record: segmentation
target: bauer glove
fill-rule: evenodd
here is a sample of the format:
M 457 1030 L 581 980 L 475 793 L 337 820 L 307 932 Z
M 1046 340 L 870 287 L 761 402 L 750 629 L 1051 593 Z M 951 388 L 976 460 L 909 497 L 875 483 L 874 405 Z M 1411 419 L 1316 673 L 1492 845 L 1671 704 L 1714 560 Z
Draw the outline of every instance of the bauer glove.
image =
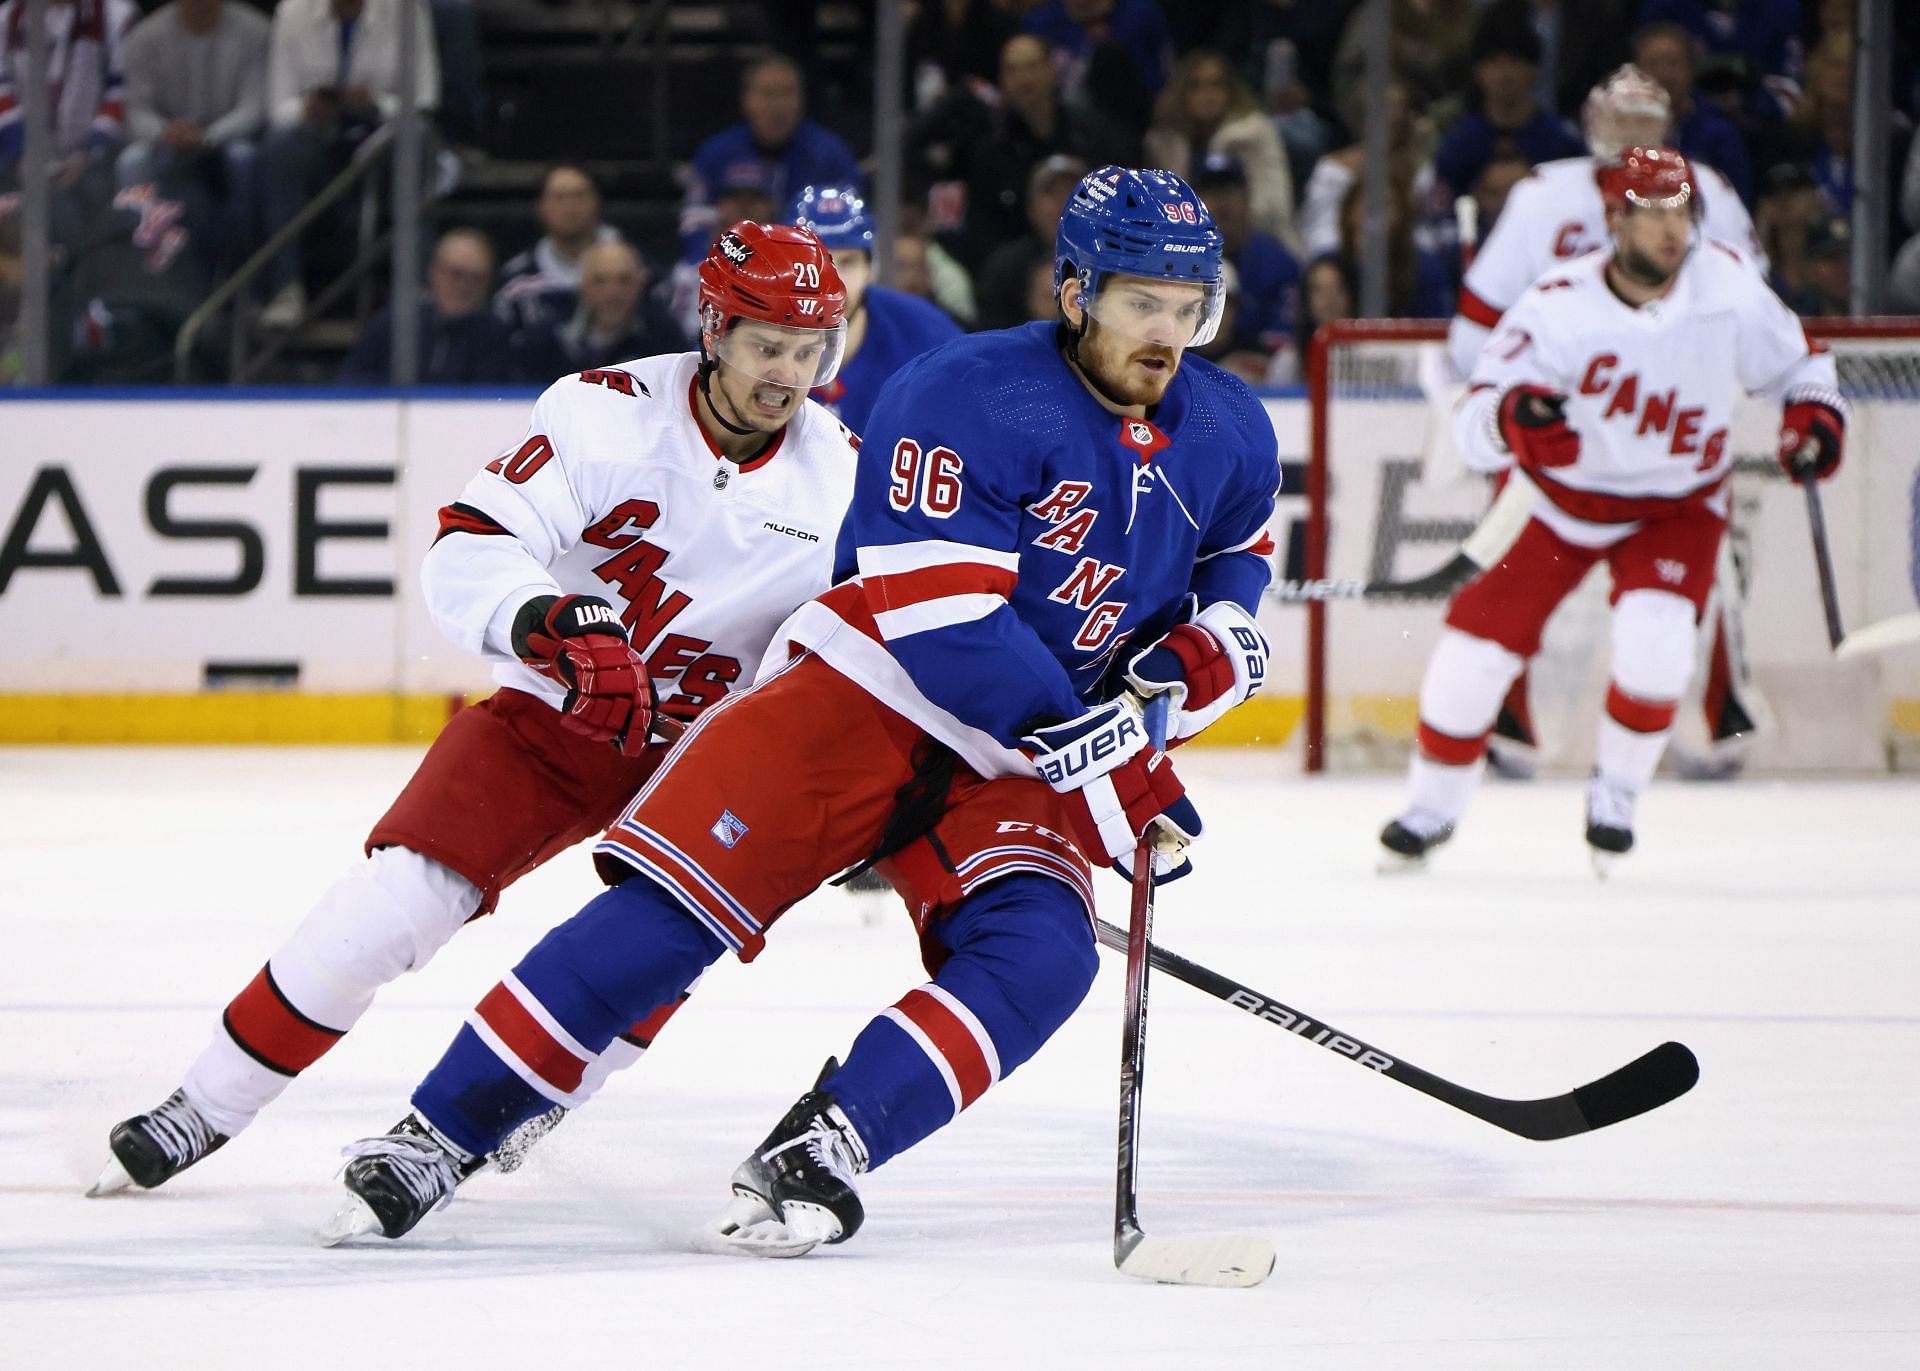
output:
M 1245 700 L 1263 683 L 1271 648 L 1251 615 L 1232 601 L 1220 601 L 1189 615 L 1189 622 L 1177 625 L 1159 642 L 1135 655 L 1128 663 L 1123 677 L 1132 691 L 1144 699 L 1163 692 L 1170 695 L 1169 746 L 1188 740 Z
M 631 646 L 616 613 L 608 602 L 592 596 L 537 596 L 519 609 L 512 628 L 512 646 L 522 662 L 539 674 L 568 687 L 561 709 L 562 725 L 589 738 L 609 742 L 625 755 L 638 755 L 647 744 L 653 710 L 650 686 L 643 662 Z
M 1181 865 L 1184 848 L 1202 834 L 1201 820 L 1165 753 L 1151 746 L 1140 713 L 1130 701 L 1116 699 L 1093 708 L 1074 719 L 1035 729 L 1023 736 L 1038 774 L 1064 799 L 1075 838 L 1088 859 L 1105 865 L 1130 860 L 1140 837 L 1153 825 L 1156 851 L 1167 853 L 1169 867 Z

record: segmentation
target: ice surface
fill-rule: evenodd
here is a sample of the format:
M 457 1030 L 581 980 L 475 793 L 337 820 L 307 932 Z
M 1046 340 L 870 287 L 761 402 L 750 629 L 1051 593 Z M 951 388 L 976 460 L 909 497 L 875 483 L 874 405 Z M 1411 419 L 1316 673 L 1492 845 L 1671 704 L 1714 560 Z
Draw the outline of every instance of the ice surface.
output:
M 86 1201 L 111 1123 L 164 1097 L 238 989 L 357 847 L 416 759 L 407 749 L 0 749 L 0 1362 L 13 1367 L 970 1367 L 1693 1368 L 1920 1367 L 1920 787 L 1899 781 L 1660 783 L 1641 804 L 1641 847 L 1603 887 L 1587 872 L 1577 783 L 1494 784 L 1425 877 L 1375 877 L 1372 836 L 1400 799 L 1392 778 L 1301 780 L 1269 754 L 1181 756 L 1208 827 L 1194 878 L 1163 891 L 1155 927 L 1163 944 L 1466 1085 L 1513 1097 L 1559 1093 L 1676 1036 L 1698 1051 L 1703 1082 L 1675 1105 L 1603 1132 L 1545 1145 L 1513 1138 L 1158 976 L 1153 987 L 1140 1210 L 1149 1233 L 1246 1230 L 1280 1247 L 1274 1278 L 1251 1292 L 1147 1287 L 1114 1272 L 1109 1250 L 1122 963 L 1109 953 L 1088 1003 L 1044 1053 L 954 1125 L 863 1183 L 870 1222 L 851 1244 L 788 1263 L 699 1255 L 690 1232 L 722 1203 L 729 1169 L 873 1012 L 922 979 L 904 917 L 865 922 L 857 898 L 827 891 L 790 913 L 759 963 L 718 967 L 654 1051 L 508 1176 L 483 1176 L 403 1243 L 326 1252 L 310 1236 L 334 1205 L 339 1145 L 390 1125 L 466 1010 L 541 932 L 598 890 L 583 853 L 567 856 L 510 892 L 499 915 L 466 929 L 429 969 L 389 988 L 357 1031 L 226 1150 L 159 1192 Z M 1105 917 L 1125 921 L 1125 887 L 1102 878 Z

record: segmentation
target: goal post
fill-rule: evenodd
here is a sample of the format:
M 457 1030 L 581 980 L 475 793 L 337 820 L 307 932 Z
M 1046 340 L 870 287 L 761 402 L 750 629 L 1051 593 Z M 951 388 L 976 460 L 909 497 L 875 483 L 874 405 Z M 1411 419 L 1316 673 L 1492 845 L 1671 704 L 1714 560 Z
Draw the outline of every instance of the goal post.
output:
M 1381 320 L 1332 322 L 1315 333 L 1309 354 L 1303 571 L 1306 578 L 1406 579 L 1443 564 L 1488 507 L 1490 483 L 1465 469 L 1452 449 L 1449 415 L 1461 389 L 1445 367 L 1446 321 Z M 1838 663 L 1828 650 L 1803 501 L 1775 462 L 1778 407 L 1743 397 L 1733 424 L 1732 524 L 1725 553 L 1734 567 L 1745 653 L 1764 716 L 1754 738 L 1750 768 L 1762 772 L 1863 772 L 1920 766 L 1920 647 Z M 1808 333 L 1832 350 L 1852 413 L 1845 465 L 1823 488 L 1847 630 L 1920 609 L 1920 317 L 1808 320 Z M 1419 678 L 1440 629 L 1445 600 L 1310 602 L 1292 611 L 1304 616 L 1303 762 L 1308 771 L 1400 765 L 1415 731 Z M 1545 764 L 1570 770 L 1590 766 L 1593 729 L 1606 679 L 1606 575 L 1602 568 L 1554 615 L 1532 675 Z M 1681 758 L 1706 742 L 1698 710 L 1683 708 L 1673 750 Z

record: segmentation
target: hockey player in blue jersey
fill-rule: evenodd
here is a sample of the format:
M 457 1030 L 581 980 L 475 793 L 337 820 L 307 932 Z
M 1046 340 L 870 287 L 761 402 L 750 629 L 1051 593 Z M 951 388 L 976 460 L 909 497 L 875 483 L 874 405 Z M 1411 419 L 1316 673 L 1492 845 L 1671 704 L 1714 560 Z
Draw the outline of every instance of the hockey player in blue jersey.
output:
M 1269 649 L 1252 616 L 1269 577 L 1267 530 L 1279 477 L 1274 430 L 1243 383 L 1183 351 L 1212 337 L 1221 312 L 1221 242 L 1202 203 L 1177 176 L 1107 167 L 1082 180 L 1062 218 L 1057 245 L 1058 322 L 961 338 L 907 365 L 877 403 L 838 556 L 839 584 L 795 613 L 777 636 L 792 652 L 749 689 L 706 712 L 595 850 L 607 891 L 549 934 L 474 1010 L 392 1134 L 360 1142 L 345 1172 L 348 1201 L 322 1235 L 402 1234 L 451 1194 L 461 1172 L 524 1121 L 565 1103 L 618 1032 L 679 995 L 726 950 L 751 961 L 777 917 L 833 873 L 874 859 L 913 911 L 930 977 L 875 1017 L 737 1169 L 717 1239 L 741 1251 L 787 1256 L 851 1237 L 864 1218 L 854 1179 L 928 1137 L 1036 1052 L 1082 1000 L 1095 974 L 1090 867 L 1113 865 L 1150 829 L 1171 864 L 1202 827 L 1168 756 L 1147 743 L 1137 697 L 1169 693 L 1171 740 L 1189 739 L 1260 686 Z
M 917 296 L 872 283 L 875 227 L 862 199 L 852 189 L 806 186 L 783 222 L 811 230 L 832 253 L 834 263 L 847 289 L 847 338 L 840 373 L 826 386 L 815 390 L 811 396 L 827 406 L 856 434 L 863 435 L 881 388 L 907 361 L 963 333 L 959 326 L 937 306 Z

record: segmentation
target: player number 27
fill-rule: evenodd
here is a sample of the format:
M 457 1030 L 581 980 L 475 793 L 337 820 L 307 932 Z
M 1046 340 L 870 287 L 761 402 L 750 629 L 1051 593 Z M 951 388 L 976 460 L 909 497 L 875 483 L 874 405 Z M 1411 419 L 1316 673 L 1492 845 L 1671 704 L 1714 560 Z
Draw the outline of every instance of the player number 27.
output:
M 942 445 L 925 451 L 913 439 L 901 438 L 892 453 L 890 501 L 894 508 L 903 511 L 912 509 L 916 503 L 930 516 L 945 519 L 959 509 L 962 493 L 960 477 L 964 462 L 956 452 Z

